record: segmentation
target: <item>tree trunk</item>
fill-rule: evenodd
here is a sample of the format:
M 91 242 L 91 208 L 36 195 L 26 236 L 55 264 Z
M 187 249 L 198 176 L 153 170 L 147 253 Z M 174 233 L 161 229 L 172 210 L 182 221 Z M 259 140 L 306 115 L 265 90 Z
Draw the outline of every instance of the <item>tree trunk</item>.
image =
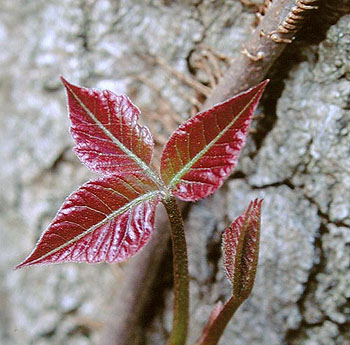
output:
M 117 93 L 127 93 L 142 111 L 142 121 L 152 129 L 157 145 L 156 163 L 162 145 L 175 127 L 198 110 L 229 66 L 230 59 L 239 57 L 256 23 L 256 0 L 249 6 L 237 1 L 138 1 L 94 0 L 31 1 L 5 0 L 0 5 L 0 127 L 1 149 L 0 190 L 0 343 L 5 345 L 30 344 L 98 344 L 104 332 L 104 325 L 117 325 L 124 315 L 115 315 L 113 303 L 124 281 L 128 281 L 128 267 L 142 258 L 143 253 L 122 265 L 84 265 L 70 264 L 29 268 L 18 271 L 11 270 L 30 251 L 66 196 L 93 175 L 74 156 L 71 150 L 73 143 L 69 135 L 64 92 L 58 77 L 62 73 L 68 80 L 85 86 L 110 89 Z M 257 112 L 254 129 L 241 156 L 236 171 L 220 190 L 211 197 L 185 208 L 185 215 L 191 282 L 191 324 L 188 344 L 193 343 L 199 335 L 215 303 L 228 297 L 231 289 L 224 276 L 220 247 L 222 230 L 257 197 L 264 198 L 260 258 L 256 282 L 251 298 L 243 304 L 225 331 L 220 345 L 294 345 L 329 344 L 344 345 L 350 343 L 350 159 L 350 14 L 339 17 L 349 9 L 345 4 L 340 11 L 324 17 L 321 9 L 272 66 L 268 76 L 271 80 Z M 171 327 L 172 301 L 171 260 L 168 247 L 163 243 L 164 249 L 153 296 L 145 303 L 145 313 L 138 330 L 133 329 L 133 345 L 164 344 Z M 119 344 L 117 339 L 111 339 L 110 344 Z

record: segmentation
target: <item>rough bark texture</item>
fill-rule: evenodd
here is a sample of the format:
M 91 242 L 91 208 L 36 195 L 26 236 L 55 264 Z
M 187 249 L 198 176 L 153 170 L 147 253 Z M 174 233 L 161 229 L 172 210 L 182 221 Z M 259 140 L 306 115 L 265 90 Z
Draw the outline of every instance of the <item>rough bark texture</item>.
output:
M 0 203 L 0 343 L 5 345 L 28 344 L 97 344 L 103 324 L 107 322 L 114 293 L 125 279 L 125 266 L 70 264 L 12 271 L 12 267 L 28 253 L 66 196 L 81 183 L 92 176 L 72 154 L 63 88 L 57 76 L 62 73 L 72 82 L 128 93 L 142 111 L 144 121 L 156 132 L 157 141 L 168 133 L 176 117 L 188 118 L 192 107 L 190 100 L 204 100 L 195 89 L 180 81 L 160 65 L 151 63 L 147 56 L 160 57 L 172 68 L 208 85 L 217 77 L 216 68 L 206 71 L 203 46 L 232 58 L 239 54 L 255 20 L 254 11 L 237 1 L 131 1 L 93 0 L 35 1 L 5 0 L 0 5 L 0 136 L 1 140 Z M 229 295 L 230 287 L 224 276 L 220 252 L 220 232 L 256 197 L 264 197 L 260 263 L 253 295 L 239 310 L 224 335 L 221 344 L 285 345 L 348 344 L 350 340 L 350 188 L 350 76 L 350 16 L 346 16 L 330 28 L 320 43 L 297 41 L 277 63 L 271 75 L 272 82 L 259 110 L 266 116 L 255 123 L 257 131 L 248 142 L 236 173 L 215 196 L 191 206 L 186 217 L 191 284 L 191 311 L 190 344 L 197 338 L 215 303 Z M 172 291 L 168 287 L 163 300 L 158 290 L 145 318 L 146 332 L 140 336 L 142 344 L 164 344 L 171 323 Z M 165 285 L 168 265 L 164 264 L 160 279 Z M 212 54 L 223 71 L 226 65 L 217 55 Z

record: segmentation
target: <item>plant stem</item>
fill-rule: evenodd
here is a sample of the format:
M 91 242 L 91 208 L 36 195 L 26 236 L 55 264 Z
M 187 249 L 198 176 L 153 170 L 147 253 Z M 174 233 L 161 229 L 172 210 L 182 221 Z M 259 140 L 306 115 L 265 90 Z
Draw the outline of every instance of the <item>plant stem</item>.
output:
M 211 324 L 206 327 L 208 327 L 202 337 L 198 339 L 195 345 L 216 345 L 224 331 L 228 323 L 231 319 L 236 311 L 240 306 L 245 299 L 246 298 L 237 298 L 232 296 L 225 304 L 219 315 L 215 319 Z
M 186 341 L 188 329 L 189 317 L 189 284 L 188 267 L 187 250 L 183 220 L 178 205 L 174 196 L 170 195 L 162 201 L 168 214 L 169 221 L 171 226 L 171 232 L 173 248 L 174 289 L 174 305 L 173 328 L 167 345 L 184 345 Z

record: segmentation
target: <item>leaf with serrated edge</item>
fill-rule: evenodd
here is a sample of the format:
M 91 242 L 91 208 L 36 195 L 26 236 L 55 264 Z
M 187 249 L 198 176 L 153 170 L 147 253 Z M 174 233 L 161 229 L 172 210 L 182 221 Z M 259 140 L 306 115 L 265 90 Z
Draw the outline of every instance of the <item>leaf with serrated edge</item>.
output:
M 88 182 L 82 186 L 68 197 L 47 229 L 43 234 L 32 253 L 20 264 L 16 268 L 27 266 L 52 263 L 77 262 L 97 263 L 106 261 L 110 263 L 123 261 L 137 253 L 147 242 L 153 229 L 155 209 L 160 199 L 160 193 L 154 183 L 144 176 L 133 174 L 126 176 L 109 176 Z
M 152 157 L 154 144 L 152 136 L 147 127 L 138 125 L 140 111 L 129 99 L 126 95 L 117 95 L 107 90 L 102 91 L 80 87 L 72 84 L 60 77 L 67 91 L 69 113 L 71 122 L 71 133 L 76 143 L 74 151 L 80 160 L 90 169 L 103 175 L 118 174 L 124 174 L 144 172 L 158 184 L 162 184 L 158 176 L 149 167 Z
M 258 85 L 212 108 L 197 115 L 180 126 L 172 135 L 165 147 L 161 159 L 161 175 L 163 180 L 176 196 L 186 201 L 195 201 L 207 197 L 223 184 L 224 180 L 230 175 L 236 164 L 238 156 L 244 144 L 253 113 L 268 81 L 268 79 Z
M 259 250 L 260 226 L 262 200 L 255 199 L 255 200 L 251 202 L 247 210 L 234 221 L 225 231 L 223 235 L 224 266 L 228 280 L 233 284 L 233 293 L 239 297 L 245 297 L 249 295 L 253 286 L 257 267 Z

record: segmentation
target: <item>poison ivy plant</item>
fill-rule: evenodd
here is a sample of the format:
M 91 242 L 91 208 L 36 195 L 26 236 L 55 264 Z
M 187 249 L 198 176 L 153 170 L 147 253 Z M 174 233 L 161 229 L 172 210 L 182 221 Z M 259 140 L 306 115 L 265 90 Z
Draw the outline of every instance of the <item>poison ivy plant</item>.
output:
M 198 114 L 183 124 L 172 134 L 162 153 L 160 175 L 151 168 L 154 143 L 150 131 L 138 123 L 140 111 L 125 95 L 117 95 L 107 90 L 101 91 L 79 87 L 61 78 L 67 93 L 71 126 L 70 130 L 75 142 L 74 152 L 87 167 L 102 176 L 84 184 L 68 197 L 30 255 L 15 268 L 52 263 L 75 262 L 120 262 L 136 254 L 148 242 L 154 227 L 154 218 L 157 205 L 162 202 L 168 212 L 172 233 L 174 257 L 175 295 L 174 327 L 168 344 L 176 345 L 185 344 L 188 325 L 188 276 L 186 246 L 182 219 L 174 197 L 187 201 L 196 201 L 208 196 L 220 187 L 235 167 L 237 159 L 246 139 L 253 113 L 268 81 L 262 83 L 208 110 Z M 253 245 L 257 237 L 261 202 L 254 201 L 243 216 L 237 219 L 224 234 L 225 269 L 233 285 L 234 296 L 237 300 L 249 294 L 253 284 L 257 261 L 257 247 Z M 211 322 L 215 324 L 225 307 L 219 304 L 211 317 Z M 211 334 L 210 324 L 203 334 Z

